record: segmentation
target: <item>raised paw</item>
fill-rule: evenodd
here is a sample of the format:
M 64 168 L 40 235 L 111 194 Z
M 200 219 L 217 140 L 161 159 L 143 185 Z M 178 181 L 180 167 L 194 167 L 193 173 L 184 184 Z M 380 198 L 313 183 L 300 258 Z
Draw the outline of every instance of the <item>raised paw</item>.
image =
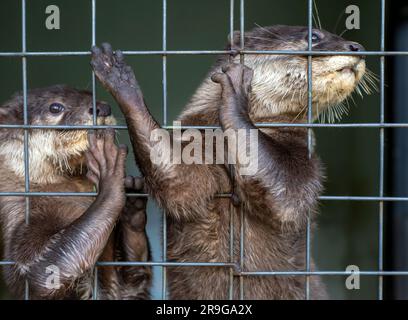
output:
M 243 64 L 231 63 L 223 66 L 222 68 L 222 72 L 214 73 L 211 78 L 214 82 L 218 83 L 222 86 L 223 92 L 223 96 L 239 95 L 247 97 L 251 89 L 251 84 L 253 76 L 253 70 Z
M 117 99 L 120 104 L 136 103 L 137 104 L 143 103 L 143 97 L 139 86 L 131 67 L 125 63 L 123 53 L 119 50 L 113 51 L 111 45 L 107 43 L 103 43 L 100 48 L 96 46 L 92 47 L 91 51 L 92 55 L 91 60 L 91 64 L 96 76 L 103 86 Z
M 125 167 L 125 162 L 127 154 L 127 148 L 125 145 L 117 146 L 114 141 L 115 137 L 115 131 L 111 129 L 89 132 L 88 138 L 89 144 L 89 148 L 86 154 L 87 166 L 88 170 L 87 175 L 88 179 L 95 185 L 99 193 L 109 197 L 124 201 L 124 189 Z
M 134 231 L 144 231 L 146 224 L 146 211 L 147 197 L 142 197 L 128 196 L 126 200 L 126 204 L 123 211 L 122 220 L 131 227 Z M 144 193 L 144 179 L 141 177 L 137 177 L 127 176 L 125 179 L 125 188 L 127 193 Z

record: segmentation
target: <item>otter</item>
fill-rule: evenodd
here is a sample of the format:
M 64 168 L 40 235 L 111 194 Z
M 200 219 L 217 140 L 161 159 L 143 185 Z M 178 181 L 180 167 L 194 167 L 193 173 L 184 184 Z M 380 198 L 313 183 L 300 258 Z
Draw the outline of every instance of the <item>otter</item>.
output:
M 126 118 L 137 163 L 144 176 L 148 190 L 167 215 L 168 245 L 168 260 L 178 262 L 231 262 L 235 264 L 232 287 L 230 292 L 231 267 L 168 267 L 169 299 L 213 299 L 240 298 L 240 285 L 243 284 L 243 299 L 305 299 L 307 278 L 303 275 L 249 276 L 241 273 L 247 271 L 306 271 L 306 238 L 309 215 L 313 231 L 317 207 L 317 199 L 322 190 L 323 167 L 314 151 L 309 157 L 308 130 L 304 127 L 262 127 L 259 131 L 254 123 L 307 123 L 308 89 L 308 57 L 301 55 L 244 54 L 244 64 L 240 63 L 240 32 L 235 32 L 228 48 L 232 55 L 221 55 L 178 119 L 182 126 L 218 126 L 225 130 L 258 130 L 258 169 L 253 175 L 241 175 L 244 165 L 238 161 L 230 171 L 228 164 L 187 164 L 155 163 L 150 156 L 157 142 L 151 138 L 153 132 L 161 127 L 146 107 L 142 92 L 132 69 L 125 63 L 123 53 L 118 50 L 114 52 L 109 44 L 105 43 L 100 47 L 93 47 L 91 65 L 99 81 L 116 100 Z M 362 81 L 365 73 L 365 61 L 359 52 L 365 50 L 362 46 L 320 29 L 313 29 L 312 42 L 314 51 L 350 51 L 356 54 L 351 56 L 320 56 L 312 58 L 313 118 L 345 100 Z M 308 27 L 278 25 L 256 28 L 243 35 L 246 50 L 308 50 Z M 311 299 L 324 299 L 328 297 L 320 277 L 311 276 L 309 289 Z M 243 261 L 240 257 L 240 228 L 244 222 Z M 232 198 L 216 197 L 218 193 L 232 193 Z M 310 263 L 312 272 L 316 268 L 312 259 Z M 244 221 L 240 220 L 240 210 L 243 210 Z M 235 210 L 230 221 L 231 206 Z M 232 254 L 229 247 L 233 237 Z M 243 151 L 250 146 L 244 143 Z M 233 225 L 233 235 L 229 233 Z
M 30 129 L 28 140 L 30 192 L 94 192 L 94 185 L 98 192 L 97 198 L 81 196 L 65 197 L 36 196 L 29 199 L 30 212 L 28 224 L 25 219 L 26 202 L 24 196 L 0 196 L 0 216 L 2 227 L 5 259 L 15 264 L 4 267 L 5 281 L 11 293 L 19 298 L 24 297 L 26 280 L 28 284 L 30 299 L 148 299 L 151 280 L 151 269 L 146 267 L 98 267 L 98 290 L 96 296 L 92 289 L 94 285 L 94 267 L 97 261 L 148 261 L 150 256 L 145 229 L 146 218 L 145 213 L 146 199 L 125 196 L 125 192 L 140 192 L 143 187 L 142 177 L 125 176 L 126 145 L 116 146 L 114 142 L 115 134 L 114 129 L 100 130 L 87 134 L 87 130 Z M 74 89 L 62 84 L 45 88 L 29 90 L 27 95 L 28 117 L 29 125 L 93 125 L 92 94 L 87 91 Z M 0 192 L 25 192 L 24 149 L 24 129 L 0 129 Z M 17 93 L 0 107 L 0 124 L 23 124 L 23 94 Z M 96 105 L 97 124 L 110 126 L 116 123 L 108 103 L 98 101 Z

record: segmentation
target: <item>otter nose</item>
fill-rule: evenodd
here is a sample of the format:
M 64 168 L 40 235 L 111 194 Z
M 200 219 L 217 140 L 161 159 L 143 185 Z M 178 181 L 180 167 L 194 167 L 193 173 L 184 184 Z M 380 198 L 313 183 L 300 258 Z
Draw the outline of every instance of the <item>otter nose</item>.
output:
M 361 44 L 354 42 L 350 43 L 349 43 L 347 47 L 347 50 L 356 52 L 361 51 L 365 51 L 365 49 Z
M 96 115 L 100 117 L 107 117 L 111 115 L 111 108 L 108 104 L 102 103 L 98 103 L 96 106 Z M 93 108 L 90 108 L 89 111 L 90 114 L 93 114 Z

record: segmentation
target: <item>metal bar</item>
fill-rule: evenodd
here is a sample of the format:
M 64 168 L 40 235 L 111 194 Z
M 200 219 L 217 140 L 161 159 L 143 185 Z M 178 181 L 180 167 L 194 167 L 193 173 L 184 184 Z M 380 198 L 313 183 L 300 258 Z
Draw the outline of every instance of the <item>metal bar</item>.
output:
M 161 266 L 184 267 L 225 267 L 229 268 L 232 267 L 236 267 L 236 265 L 232 263 L 224 262 L 207 262 L 209 263 L 203 262 L 147 262 L 125 261 L 99 261 L 95 264 L 100 267 L 124 266 Z M 0 261 L 0 265 L 13 265 L 16 263 L 13 261 Z
M 52 197 L 95 197 L 99 194 L 92 192 L 0 192 L 0 196 L 6 197 L 13 196 L 20 197 L 24 196 L 37 197 L 45 197 L 43 196 Z M 317 199 L 324 201 L 372 201 L 403 202 L 408 201 L 408 197 L 389 197 L 367 196 L 321 196 Z M 126 197 L 149 197 L 150 195 L 146 193 L 126 193 Z M 229 193 L 221 193 L 214 196 L 217 198 L 228 198 L 233 195 Z
M 362 276 L 408 276 L 408 271 L 361 271 L 354 273 L 351 271 L 309 271 L 311 272 L 303 271 L 241 271 L 237 270 L 236 273 L 242 276 L 312 276 L 317 275 L 326 276 L 330 275 L 335 276 L 345 276 L 353 274 L 358 274 Z M 172 262 L 123 262 L 117 261 L 107 262 L 96 262 L 99 267 L 128 266 L 155 266 L 200 267 L 225 267 L 227 268 L 236 267 L 236 265 L 229 263 L 211 263 L 189 262 L 172 263 Z M 16 264 L 13 261 L 0 261 L 0 265 L 4 266 Z
M 354 274 L 365 276 L 408 276 L 408 271 L 361 271 L 354 273 L 350 271 L 309 271 L 311 272 L 303 271 L 266 271 L 264 272 L 260 271 L 252 272 L 241 272 L 240 275 L 245 276 L 319 276 L 317 275 L 324 276 L 330 275 L 335 276 L 344 276 Z
M 379 205 L 379 218 L 378 253 L 378 269 L 380 272 L 383 271 L 383 260 L 384 216 L 384 202 L 380 200 Z M 380 60 L 380 123 L 384 123 L 385 105 L 384 91 L 385 85 L 384 79 L 385 75 L 385 57 L 381 55 Z M 379 188 L 379 197 L 383 197 L 384 193 L 384 128 L 380 128 L 380 149 Z M 385 0 L 381 0 L 381 33 L 380 35 L 381 39 L 380 48 L 383 52 L 385 48 Z M 383 279 L 381 275 L 378 278 L 378 299 L 381 300 L 383 299 Z
M 308 124 L 313 123 L 312 97 L 312 56 L 309 54 L 308 57 L 308 120 Z M 311 239 L 310 210 L 307 214 L 306 239 L 306 268 L 307 272 L 310 272 L 310 253 Z M 308 0 L 308 49 L 309 53 L 313 50 L 312 44 L 312 34 L 313 22 L 312 18 L 313 14 L 313 0 Z M 307 140 L 308 148 L 308 155 L 310 159 L 312 155 L 312 135 L 311 128 L 308 128 L 308 142 Z M 310 300 L 310 278 L 307 274 L 306 279 L 305 292 L 305 296 L 306 300 Z
M 166 126 L 167 124 L 167 55 L 163 53 L 162 60 L 162 73 L 163 107 L 163 125 Z M 162 9 L 162 47 L 164 53 L 167 49 L 167 0 L 163 0 L 162 3 L 163 8 Z M 167 262 L 167 216 L 165 210 L 163 210 L 162 217 L 162 248 L 163 252 L 162 257 L 163 262 Z M 165 300 L 167 296 L 166 294 L 167 290 L 167 270 L 165 266 L 163 266 L 162 271 L 162 300 Z
M 22 60 L 23 96 L 23 109 L 24 125 L 28 125 L 29 118 L 28 117 L 27 89 L 27 57 L 23 55 Z M 25 192 L 29 193 L 30 189 L 29 170 L 29 133 L 27 129 L 24 129 L 24 166 L 25 188 Z M 21 0 L 22 12 L 22 50 L 23 54 L 27 50 L 26 43 L 26 0 Z M 25 195 L 25 222 L 27 226 L 29 224 L 30 216 L 30 200 L 29 195 Z M 29 301 L 29 284 L 27 278 L 25 281 L 24 299 Z
M 408 276 L 408 271 L 376 271 L 364 270 L 357 272 L 339 270 L 327 271 L 292 271 L 288 270 L 282 271 L 240 271 L 235 264 L 224 262 L 206 263 L 202 262 L 135 262 L 131 261 L 127 262 L 115 261 L 102 261 L 96 263 L 100 267 L 127 266 L 161 266 L 184 267 L 215 267 L 236 268 L 236 274 L 244 276 L 293 276 L 334 275 L 340 276 L 345 275 L 358 274 L 364 276 L 377 276 L 381 275 L 386 276 Z M 13 265 L 16 263 L 12 261 L 0 261 L 0 266 Z
M 92 70 L 91 76 L 92 82 L 92 110 L 93 122 L 93 126 L 97 126 L 97 120 L 96 97 L 96 79 L 94 71 Z M 91 31 L 91 45 L 94 46 L 96 45 L 96 2 L 95 0 L 91 0 L 91 26 L 92 24 Z M 97 301 L 98 297 L 98 266 L 94 266 L 94 283 L 92 299 Z
M 92 99 L 93 119 L 93 126 L 97 126 L 97 122 L 96 101 L 96 79 L 94 71 L 92 69 L 92 75 L 91 73 L 92 81 Z M 92 14 L 92 19 L 91 17 L 92 23 L 92 31 L 91 29 L 92 36 L 91 45 L 94 46 L 96 45 L 96 4 L 95 0 L 91 0 Z
M 311 52 L 303 50 L 295 50 L 291 51 L 287 50 L 242 50 L 237 53 L 244 54 L 280 55 L 301 56 L 327 56 L 336 55 L 354 56 L 357 54 L 351 51 L 315 51 Z M 219 55 L 221 54 L 230 55 L 238 52 L 237 51 L 227 50 L 175 50 L 129 51 L 125 50 L 122 54 L 131 56 L 132 55 L 189 55 Z M 48 56 L 52 57 L 73 56 L 90 56 L 92 51 L 63 51 L 47 52 L 0 52 L 0 57 L 41 57 Z M 358 55 L 373 56 L 408 56 L 408 51 L 360 51 Z
M 244 51 L 245 45 L 245 5 L 245 0 L 240 0 L 240 63 L 244 65 L 245 55 Z M 244 207 L 242 203 L 239 208 L 240 212 L 240 270 L 244 270 L 245 267 L 244 262 L 245 257 L 244 253 L 245 247 L 245 220 Z M 244 300 L 244 278 L 240 275 L 240 300 Z
M 233 263 L 234 261 L 234 217 L 235 209 L 231 201 L 229 210 L 230 212 L 230 247 L 229 245 L 230 262 Z M 230 37 L 230 44 L 232 50 L 234 43 L 234 8 L 235 4 L 234 0 L 230 0 L 230 19 L 229 23 Z M 229 277 L 229 300 L 234 300 L 234 269 L 235 268 L 231 267 Z M 230 56 L 230 60 L 233 58 Z
M 259 128 L 301 127 L 306 128 L 408 128 L 408 123 L 380 123 L 330 123 L 325 124 L 319 123 L 255 123 L 254 125 Z M 111 128 L 119 130 L 128 130 L 127 126 L 119 125 L 98 125 L 96 126 L 90 125 L 25 125 L 0 124 L 0 129 L 21 129 L 44 130 L 85 130 L 104 129 Z M 178 129 L 184 130 L 189 129 L 196 129 L 200 130 L 211 129 L 221 129 L 221 127 L 216 125 L 196 126 L 183 125 L 181 126 L 164 126 L 161 128 L 169 130 Z
M 98 267 L 98 263 L 97 263 L 94 268 L 93 291 L 92 300 L 98 300 Z

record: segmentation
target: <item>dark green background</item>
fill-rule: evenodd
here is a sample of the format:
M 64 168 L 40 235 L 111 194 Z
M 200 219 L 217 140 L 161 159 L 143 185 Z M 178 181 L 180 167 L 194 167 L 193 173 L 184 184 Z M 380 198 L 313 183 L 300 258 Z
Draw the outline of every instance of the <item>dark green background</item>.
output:
M 313 244 L 313 252 L 320 270 L 344 270 L 348 264 L 358 265 L 361 270 L 376 270 L 378 257 L 378 202 L 355 202 L 323 201 L 321 205 L 318 226 Z M 327 169 L 327 179 L 325 185 L 325 195 L 343 195 L 378 196 L 379 134 L 378 129 L 321 129 L 315 130 L 317 137 L 317 149 Z M 91 45 L 91 1 L 77 0 L 27 0 L 27 51 L 87 51 Z M 162 0 L 123 0 L 119 1 L 97 0 L 96 30 L 97 44 L 106 41 L 123 50 L 161 50 L 162 40 Z M 229 0 L 168 0 L 168 50 L 178 50 L 223 49 L 229 30 Z M 91 71 L 89 65 L 89 56 L 81 57 L 33 57 L 28 59 L 28 87 L 32 88 L 62 83 L 81 88 L 91 88 Z M 168 102 L 169 122 L 174 119 L 205 75 L 215 58 L 214 56 L 168 56 Z M 361 29 L 346 32 L 345 37 L 363 44 L 367 50 L 379 50 L 380 40 L 380 1 L 329 1 L 317 0 L 323 28 L 333 32 L 339 16 L 348 4 L 357 4 L 361 11 Z M 307 25 L 307 0 L 247 0 L 245 7 L 245 26 L 247 30 L 258 24 L 264 26 L 274 24 Z M 126 59 L 134 68 L 151 110 L 158 120 L 162 120 L 162 61 L 160 56 L 133 56 Z M 15 0 L 2 0 L 0 6 L 0 51 L 21 51 L 21 3 Z M 328 276 L 324 278 L 332 299 L 376 299 L 377 281 L 376 277 L 362 277 L 360 290 L 348 291 L 344 285 L 344 277 Z M 0 58 L 0 101 L 4 101 L 14 92 L 22 89 L 22 66 L 20 58 Z M 356 98 L 357 105 L 351 108 L 350 115 L 341 121 L 346 122 L 375 122 L 379 120 L 379 93 L 363 98 Z M 154 204 L 149 204 L 149 232 L 156 262 L 160 260 L 160 214 Z M 45 28 L 45 8 L 51 4 L 58 5 L 61 11 L 61 30 L 50 31 Z M 160 298 L 160 267 L 155 274 L 154 298 Z M 367 58 L 369 68 L 379 74 L 379 57 Z M 98 98 L 113 102 L 109 95 L 98 86 Z M 239 26 L 239 0 L 236 4 L 235 29 Z M 339 22 L 336 34 L 344 30 L 344 16 Z M 136 171 L 133 160 L 129 158 L 129 171 Z M 7 297 L 6 290 L 0 290 L 0 297 Z M 122 133 L 122 138 L 127 141 L 126 133 Z M 121 117 L 115 105 L 116 116 Z

